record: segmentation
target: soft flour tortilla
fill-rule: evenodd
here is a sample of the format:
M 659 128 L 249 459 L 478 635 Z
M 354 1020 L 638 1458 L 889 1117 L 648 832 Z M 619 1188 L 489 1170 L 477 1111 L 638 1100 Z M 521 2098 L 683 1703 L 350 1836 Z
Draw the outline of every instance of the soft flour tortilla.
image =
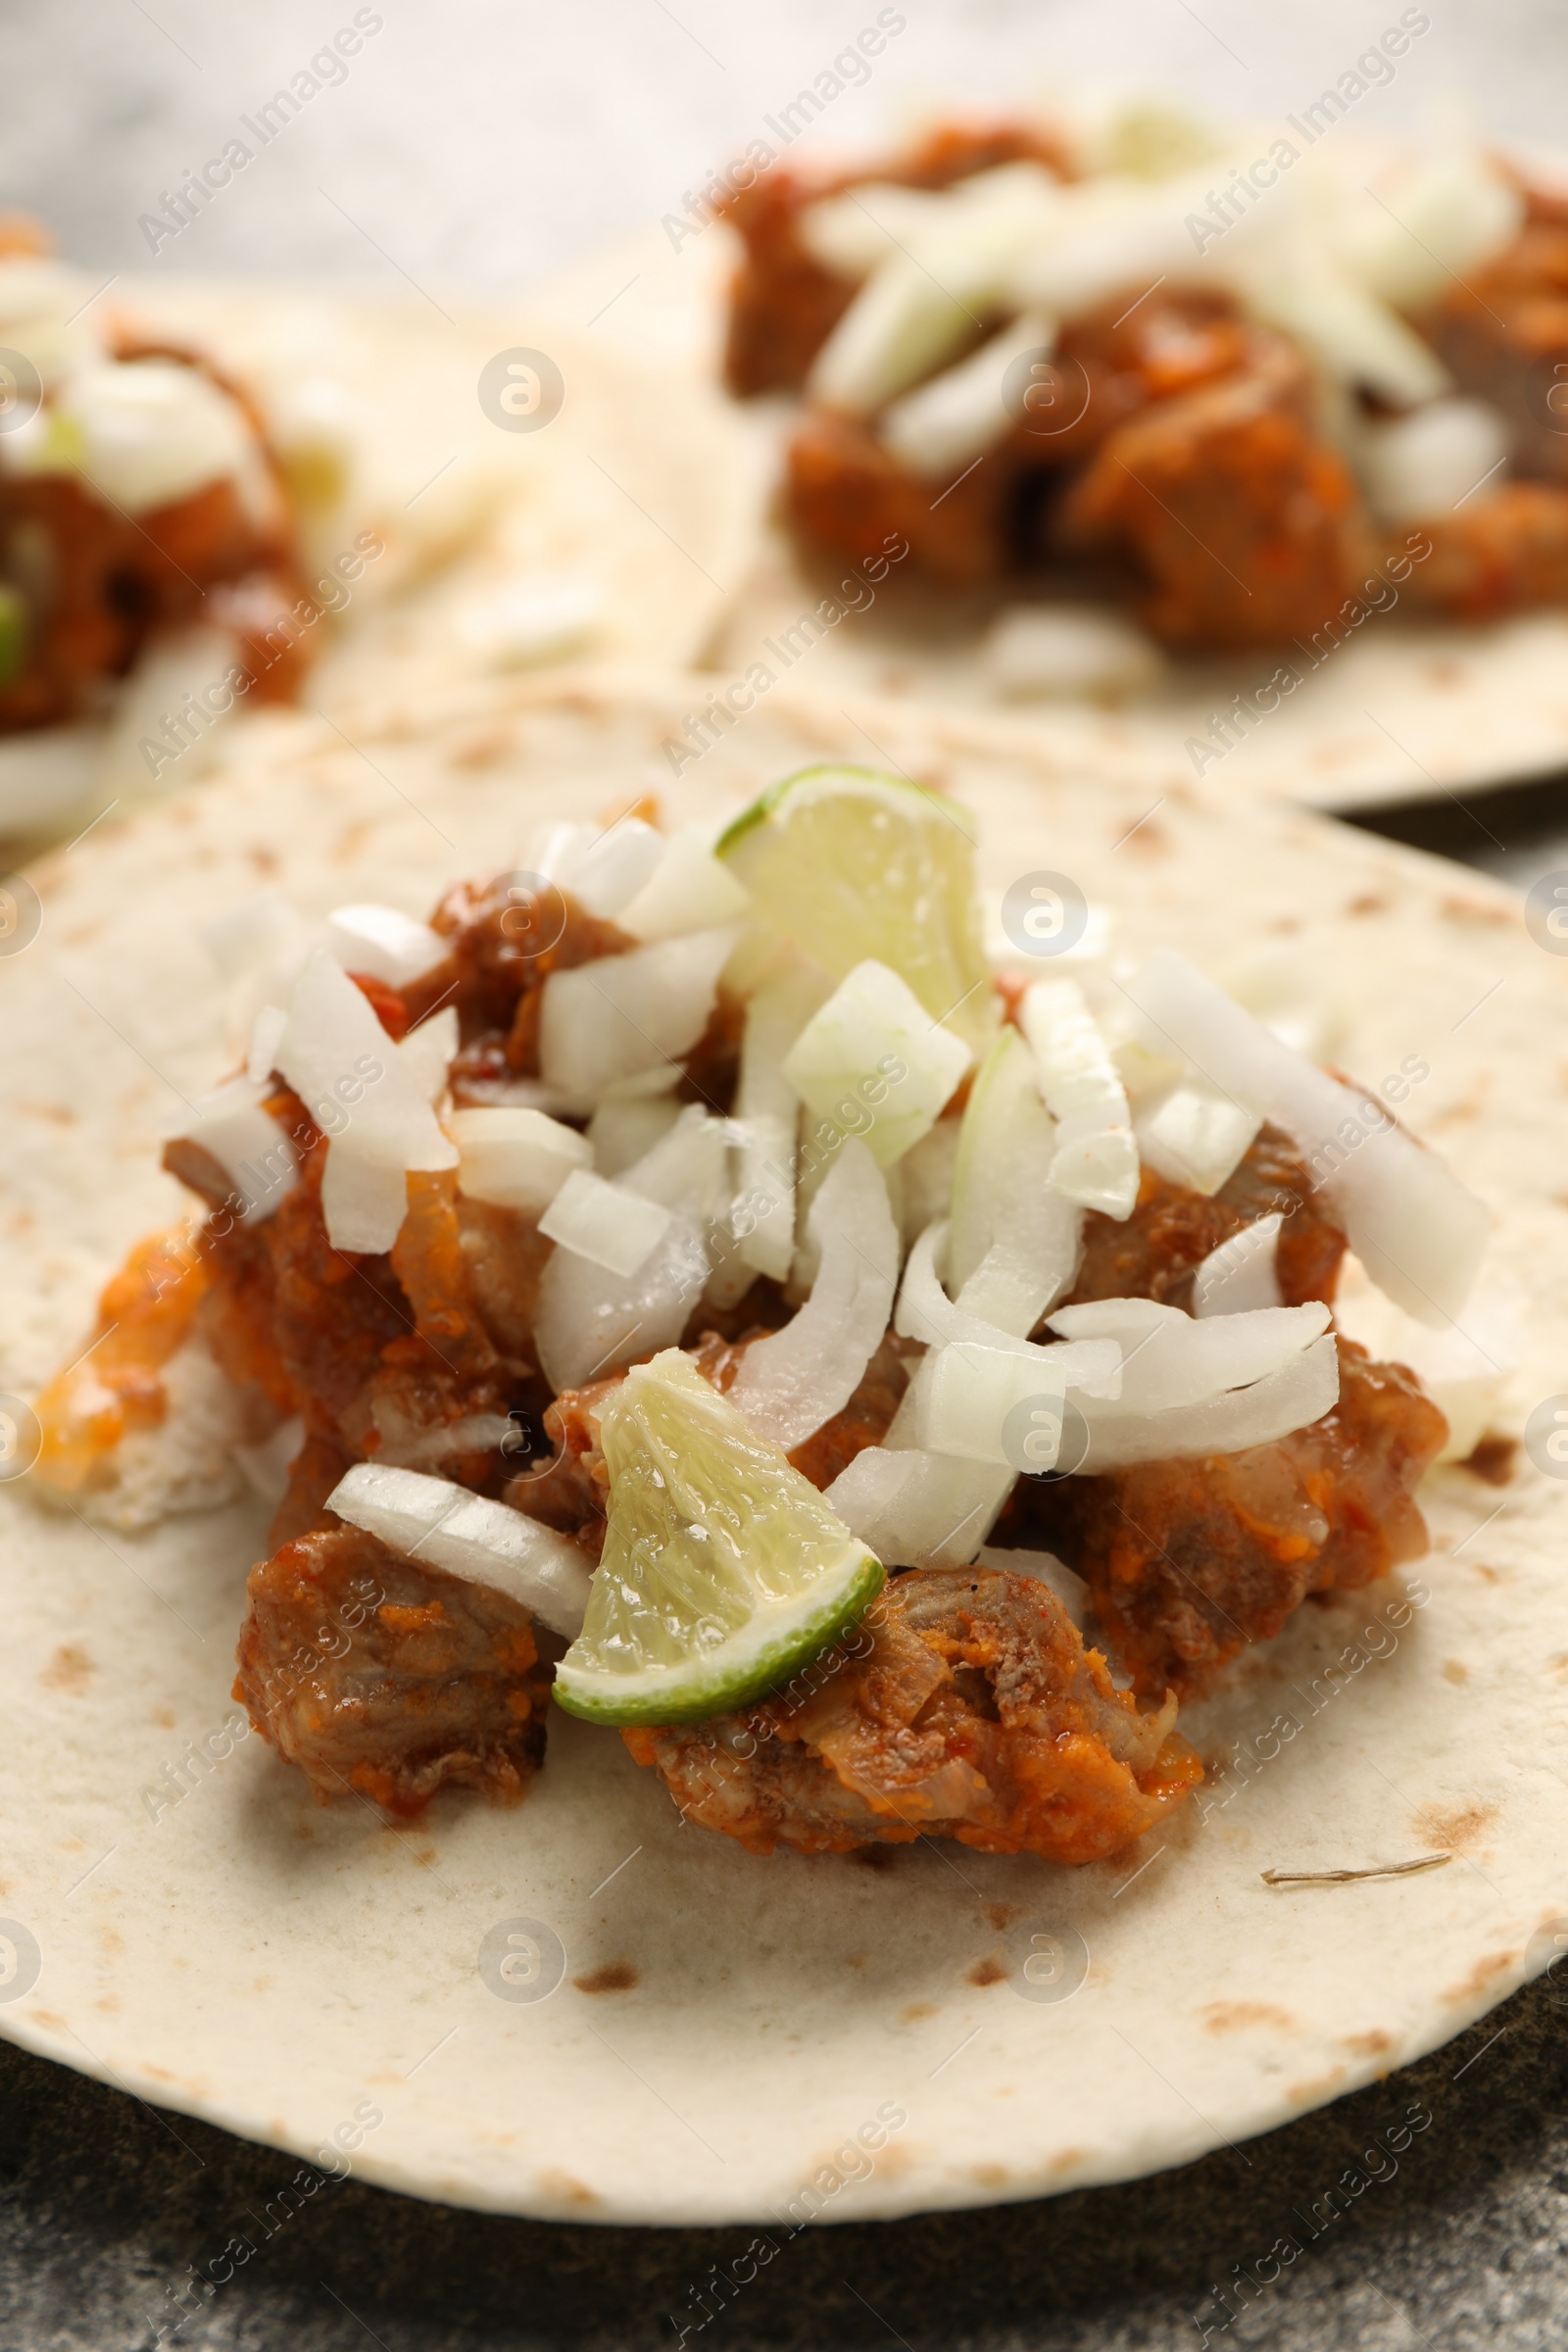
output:
M 383 703 L 387 680 L 435 688 L 506 666 L 490 641 L 498 603 L 516 591 L 582 593 L 596 609 L 579 641 L 549 650 L 549 659 L 684 665 L 710 636 L 752 560 L 763 484 L 752 432 L 718 392 L 666 360 L 653 400 L 648 368 L 636 354 L 525 303 L 508 306 L 156 274 L 117 282 L 113 300 L 146 337 L 167 337 L 208 354 L 248 391 L 284 436 L 304 405 L 336 418 L 354 453 L 341 499 L 304 514 L 302 570 L 311 584 L 371 529 L 386 548 L 350 585 L 346 602 L 310 631 L 317 655 L 301 698 L 355 735 Z M 131 801 L 191 781 L 226 755 L 236 730 L 276 725 L 274 710 L 244 706 L 154 781 L 136 746 L 187 688 L 223 675 L 232 655 L 196 635 L 173 645 L 146 680 L 132 679 L 110 729 L 49 729 L 47 736 L 0 739 L 0 837 L 58 818 L 73 833 L 99 803 Z M 561 410 L 537 431 L 503 430 L 480 406 L 480 373 L 499 353 L 541 350 L 562 374 Z
M 0 1497 L 5 1912 L 37 1941 L 41 1973 L 0 2006 L 0 2032 L 154 2100 L 313 2158 L 367 2100 L 381 2118 L 350 2160 L 370 2180 L 428 2197 L 545 2217 L 670 2223 L 858 2218 L 1014 2199 L 1144 2174 L 1259 2132 L 1397 2067 L 1461 2030 L 1547 1961 L 1543 1926 L 1568 1909 L 1561 1675 L 1568 1652 L 1568 1488 L 1522 1460 L 1504 1491 L 1451 1468 L 1429 1483 L 1434 1556 L 1371 1591 L 1301 1610 L 1281 1642 L 1243 1660 L 1225 1695 L 1185 1718 L 1205 1754 L 1253 1758 L 1123 1860 L 1075 1871 L 933 1844 L 893 1849 L 886 1869 L 782 1851 L 766 1862 L 689 1826 L 612 1734 L 554 1715 L 547 1767 L 517 1811 L 442 1798 L 416 1827 L 388 1831 L 365 1806 L 326 1808 L 252 1735 L 153 1820 L 142 1793 L 231 1716 L 232 1648 L 265 1514 L 252 1504 L 111 1537 L 12 1488 Z M 1407 1111 L 1499 1213 L 1492 1269 L 1536 1301 L 1503 1425 L 1568 1387 L 1568 1106 L 1557 1071 L 1568 964 L 1536 949 L 1510 896 L 1434 860 L 1271 807 L 1108 780 L 1092 791 L 1021 734 L 886 705 L 815 708 L 778 691 L 672 787 L 663 747 L 692 702 L 690 678 L 470 691 L 421 722 L 396 709 L 360 753 L 302 724 L 283 755 L 239 761 L 222 783 L 98 831 L 34 870 L 43 927 L 0 971 L 0 1055 L 12 1165 L 0 1250 L 0 1391 L 24 1392 L 83 1340 L 97 1283 L 127 1243 L 187 1206 L 156 1163 L 161 1124 L 221 1073 L 220 1015 L 193 922 L 273 882 L 317 916 L 351 895 L 424 911 L 447 876 L 514 863 L 538 818 L 590 812 L 656 785 L 675 817 L 711 818 L 806 761 L 875 757 L 954 792 L 978 817 L 987 906 L 1023 871 L 1065 871 L 1116 914 L 1129 953 L 1171 942 L 1222 968 L 1243 949 L 1300 958 L 1344 1012 L 1340 1061 L 1374 1083 L 1414 1054 L 1432 1066 Z M 517 1920 L 544 1922 L 565 1949 L 564 1982 L 537 2004 L 500 1999 L 477 1965 L 486 1936 Z M 1020 1994 L 1034 1935 L 1087 1948 L 1087 1981 L 1060 2003 Z M 1272 1890 L 1260 1873 L 1396 1864 L 1437 1850 L 1449 1864 L 1407 1879 Z M 871 2158 L 843 2151 L 861 2129 L 886 2138 Z
M 866 608 L 864 588 L 850 587 L 840 602 L 861 606 L 810 647 L 791 684 L 823 698 L 869 693 L 977 710 L 1030 725 L 1049 753 L 1103 765 L 1154 763 L 1185 778 L 1200 772 L 1231 796 L 1277 796 L 1332 809 L 1352 809 L 1495 786 L 1568 766 L 1568 611 L 1546 608 L 1485 626 L 1409 618 L 1388 583 L 1372 588 L 1380 606 L 1313 669 L 1309 654 L 1289 646 L 1206 659 L 1170 659 L 1162 682 L 1107 710 L 1091 702 L 1004 700 L 982 657 L 984 639 L 998 612 L 1030 602 L 1025 582 L 973 596 L 901 579 L 894 570 Z M 632 364 L 661 362 L 718 384 L 728 272 L 739 245 L 720 221 L 698 230 L 678 220 L 585 261 L 541 290 L 540 300 L 564 318 L 587 320 L 630 283 L 592 330 L 595 350 L 619 350 Z M 852 567 L 803 556 L 775 523 L 758 531 L 748 579 L 721 610 L 703 662 L 729 677 L 759 660 L 780 668 L 774 647 Z M 1303 682 L 1219 760 L 1196 764 L 1190 741 L 1211 742 L 1210 719 L 1241 694 L 1250 703 L 1284 662 L 1293 661 Z M 790 405 L 773 400 L 729 406 L 752 436 L 755 466 L 770 485 L 781 480 Z

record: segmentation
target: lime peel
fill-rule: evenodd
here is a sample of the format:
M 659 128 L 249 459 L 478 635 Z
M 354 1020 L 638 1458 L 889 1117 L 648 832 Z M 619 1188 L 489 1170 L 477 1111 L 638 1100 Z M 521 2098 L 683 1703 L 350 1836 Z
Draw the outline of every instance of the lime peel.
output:
M 886 964 L 906 982 L 930 1016 L 983 1051 L 999 1021 L 979 925 L 972 840 L 956 806 L 909 780 L 854 767 L 823 766 L 801 771 L 770 788 L 728 825 L 715 851 L 752 892 L 756 916 L 789 937 L 838 981 L 868 959 Z
M 856 1622 L 884 1581 L 881 1565 L 775 1446 L 760 1438 L 677 1348 L 633 1368 L 600 1410 L 601 1441 L 611 1479 L 609 1527 L 582 1632 L 559 1666 L 554 1694 L 565 1710 L 599 1723 L 660 1725 L 704 1719 L 735 1709 L 783 1683 Z

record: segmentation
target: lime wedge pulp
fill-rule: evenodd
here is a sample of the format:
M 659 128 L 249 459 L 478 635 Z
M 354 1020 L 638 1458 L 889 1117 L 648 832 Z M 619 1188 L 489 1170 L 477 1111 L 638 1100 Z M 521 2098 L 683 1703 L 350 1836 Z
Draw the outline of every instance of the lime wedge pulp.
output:
M 600 1411 L 601 1441 L 611 1479 L 608 1534 L 581 1633 L 558 1667 L 554 1695 L 571 1713 L 602 1723 L 662 1725 L 720 1715 L 776 1687 L 834 1641 L 861 1614 L 883 1582 L 883 1568 L 831 1511 L 818 1492 L 711 1387 L 678 1349 L 668 1349 L 631 1371 Z
M 850 767 L 822 766 L 805 770 L 773 786 L 730 824 L 716 846 L 717 854 L 753 893 L 757 913 L 788 936 L 838 980 L 868 958 L 886 964 L 903 977 L 927 1011 L 976 1047 L 983 1047 L 996 1027 L 996 1004 L 987 978 L 971 838 L 964 812 L 944 797 L 901 778 Z

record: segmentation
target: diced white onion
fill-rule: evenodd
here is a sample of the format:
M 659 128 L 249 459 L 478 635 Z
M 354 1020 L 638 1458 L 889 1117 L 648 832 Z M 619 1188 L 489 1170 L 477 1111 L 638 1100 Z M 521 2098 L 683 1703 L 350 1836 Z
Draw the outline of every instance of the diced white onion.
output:
M 1004 612 L 989 630 L 980 652 L 984 670 L 998 693 L 1010 700 L 1046 699 L 1118 701 L 1158 685 L 1166 666 L 1156 643 L 1127 617 L 1093 607 L 1024 606 Z
M 1135 1120 L 1135 1137 L 1142 1158 L 1167 1181 L 1211 1197 L 1227 1182 L 1247 1153 L 1263 1122 L 1261 1114 L 1200 1079 L 1186 1079 L 1174 1087 Z
M 298 1168 L 293 1147 L 284 1131 L 262 1106 L 269 1089 L 246 1076 L 234 1079 L 213 1092 L 197 1099 L 179 1135 L 200 1147 L 218 1163 L 231 1184 L 241 1222 L 258 1222 L 272 1214 L 298 1182 Z
M 668 1132 L 681 1114 L 681 1105 L 669 1095 L 623 1095 L 612 1093 L 602 1100 L 587 1127 L 587 1139 L 593 1153 L 592 1163 L 602 1176 L 612 1179 L 636 1163 Z
M 710 1222 L 722 1215 L 729 1199 L 727 1155 L 734 1137 L 729 1122 L 707 1113 L 697 1104 L 682 1108 L 673 1126 L 620 1178 L 628 1191 L 675 1211 Z
M 1281 1212 L 1273 1212 L 1241 1229 L 1207 1255 L 1194 1273 L 1193 1313 L 1197 1317 L 1227 1316 L 1255 1309 L 1276 1308 L 1283 1304 L 1276 1265 L 1277 1243 L 1283 1219 Z
M 906 250 L 895 250 L 873 270 L 816 356 L 807 387 L 815 403 L 854 415 L 868 415 L 938 368 L 972 337 L 975 319 L 1004 299 L 1019 263 L 1061 199 L 1059 187 L 1040 166 L 1023 163 L 976 175 L 950 192 Z
M 406 1074 L 420 1098 L 435 1104 L 446 1092 L 449 1068 L 460 1048 L 460 1025 L 456 1006 L 448 1004 L 426 1018 L 405 1036 L 397 1050 Z
M 752 1426 L 787 1451 L 801 1445 L 848 1402 L 888 1327 L 898 1278 L 899 1242 L 882 1178 L 864 1145 L 853 1137 L 845 1141 L 810 1208 L 808 1224 L 820 1253 L 810 1297 L 786 1327 L 747 1348 L 729 1396 Z
M 1041 1094 L 1057 1125 L 1056 1148 L 1050 1174 L 1051 1187 L 1063 1197 L 1119 1220 L 1129 1215 L 1137 1198 L 1140 1164 L 1125 1093 L 1111 1058 L 1076 981 L 1058 979 L 1037 982 L 1025 991 L 1019 1008 L 1020 1026 L 1036 1057 Z
M 1330 378 L 1356 388 L 1366 388 L 1399 405 L 1414 405 L 1435 399 L 1451 389 L 1451 378 L 1434 351 L 1393 309 L 1325 258 L 1298 269 L 1282 269 L 1277 262 L 1259 270 L 1248 288 L 1249 307 L 1260 318 L 1300 341 Z
M 371 1534 L 401 1555 L 418 1559 L 466 1581 L 501 1591 L 523 1605 L 553 1632 L 570 1639 L 580 1633 L 591 1587 L 591 1573 L 584 1555 L 572 1542 L 515 1509 L 439 1478 L 370 1462 L 353 1465 L 327 1498 L 326 1508 L 345 1521 Z
M 932 1020 L 905 980 L 887 965 L 869 959 L 856 966 L 803 1031 L 783 1062 L 784 1073 L 815 1118 L 860 1135 L 880 1168 L 890 1166 L 930 1129 L 970 1064 L 970 1049 L 951 1031 Z
M 1202 175 L 1152 184 L 1113 174 L 1088 179 L 1059 190 L 1054 211 L 1020 252 L 1010 277 L 1013 301 L 1036 306 L 1061 318 L 1073 318 L 1125 289 L 1150 287 L 1164 275 L 1193 276 L 1194 246 L 1185 219 L 1195 203 L 1203 210 Z M 1246 222 L 1237 224 L 1241 237 L 1249 237 Z
M 1508 424 L 1498 411 L 1482 400 L 1456 398 L 1435 401 L 1404 416 L 1366 423 L 1357 436 L 1354 451 L 1357 468 L 1375 514 L 1390 525 L 1447 514 L 1484 482 L 1493 487 L 1503 481 L 1510 440 Z
M 265 1004 L 257 1013 L 252 1026 L 247 1052 L 246 1076 L 255 1083 L 262 1084 L 276 1065 L 276 1051 L 287 1023 L 287 1010 L 279 1005 Z
M 547 846 L 537 861 L 538 868 L 570 894 L 591 914 L 612 921 L 637 894 L 658 866 L 665 848 L 664 836 L 643 819 L 628 815 L 606 830 L 579 823 L 562 824 L 552 827 Z
M 1016 421 L 1004 404 L 1004 393 L 1009 368 L 1032 350 L 1049 357 L 1056 341 L 1056 323 L 1039 312 L 1026 312 L 968 356 L 893 404 L 881 421 L 882 442 L 912 471 L 937 479 L 964 466 L 1006 437 Z
M 533 1334 L 543 1371 L 554 1391 L 582 1386 L 663 1347 L 677 1344 L 704 1292 L 710 1264 L 701 1225 L 678 1215 L 670 1220 L 658 1247 L 634 1276 L 620 1277 L 566 1250 L 554 1250 L 541 1274 Z
M 172 360 L 151 358 L 129 362 L 103 361 L 81 368 L 65 380 L 56 398 L 55 416 L 71 433 L 77 464 L 86 480 L 110 502 L 132 515 L 180 501 L 223 478 L 240 478 L 255 459 L 256 441 L 241 408 L 197 368 Z
M 909 1252 L 895 1315 L 895 1328 L 900 1335 L 920 1341 L 931 1348 L 967 1344 L 1001 1349 L 1041 1365 L 1051 1361 L 1054 1371 L 1060 1359 L 1059 1349 L 1035 1345 L 964 1309 L 951 1301 L 936 1273 L 936 1263 L 947 1238 L 947 1228 L 939 1223 L 920 1237 Z M 1102 1396 L 1116 1396 L 1119 1386 L 1119 1349 L 1098 1348 L 1093 1355 L 1079 1358 L 1073 1368 L 1078 1378 L 1068 1385 L 1082 1385 Z M 910 1405 L 911 1388 L 900 1411 Z
M 1238 1451 L 1276 1441 L 1322 1418 L 1337 1402 L 1339 1392 L 1338 1355 L 1333 1336 L 1326 1334 L 1265 1378 L 1200 1402 L 1144 1414 L 1115 1414 L 1099 1407 L 1081 1406 L 1088 1429 L 1088 1449 L 1074 1469 L 1085 1476 L 1139 1463 Z
M 999 1033 L 972 1087 L 959 1127 L 946 1269 L 964 1311 L 1023 1339 L 1049 1307 L 1070 1288 L 1080 1255 L 1082 1210 L 1051 1189 L 1050 1176 L 1058 1146 L 1055 1125 L 1039 1097 L 1034 1057 L 1018 1031 L 1007 1025 Z
M 691 1105 L 654 1147 L 611 1188 L 625 1208 L 630 1195 L 673 1212 L 652 1255 L 630 1277 L 616 1274 L 567 1250 L 555 1250 L 542 1270 L 534 1332 L 542 1368 L 556 1391 L 600 1377 L 629 1361 L 677 1343 L 703 1296 L 712 1263 L 709 1236 L 728 1205 L 728 1124 Z
M 364 995 L 325 949 L 317 949 L 307 960 L 290 993 L 287 1025 L 277 1047 L 277 1066 L 328 1139 L 320 1198 L 328 1238 L 334 1248 L 359 1253 L 390 1250 L 407 1212 L 407 1172 L 454 1167 L 459 1155 L 405 1072 L 394 1048 Z
M 921 1363 L 925 1375 L 923 1433 L 928 1448 L 938 1453 L 1002 1465 L 1010 1460 L 1003 1440 L 1009 1415 L 1021 1404 L 1048 1396 L 1059 1404 L 1066 1395 L 1061 1366 L 1035 1362 L 1012 1351 L 964 1344 L 933 1350 Z M 1054 1443 L 1031 1460 L 1041 1472 L 1055 1467 L 1056 1448 Z M 1066 1356 L 1068 1349 L 1047 1351 Z M 1059 1419 L 1054 1433 L 1059 1440 Z
M 746 915 L 752 896 L 726 865 L 713 856 L 700 827 L 683 827 L 665 841 L 657 864 L 615 917 L 618 927 L 645 944 L 736 922 Z
M 590 1105 L 612 1085 L 687 1054 L 700 1040 L 715 1003 L 718 978 L 736 939 L 733 927 L 702 931 L 549 974 L 541 993 L 539 1047 L 542 1078 L 568 1098 Z
M 566 1173 L 539 1220 L 539 1232 L 560 1248 L 622 1277 L 634 1276 L 642 1268 L 669 1228 L 672 1212 L 654 1201 L 637 1197 L 580 1165 Z
M 538 1219 L 556 1199 L 570 1174 L 593 1167 L 593 1149 L 587 1138 L 539 1111 L 527 1108 L 478 1106 L 456 1109 L 446 1120 L 447 1131 L 459 1150 L 459 1189 L 466 1196 Z
M 1404 161 L 1379 187 L 1367 188 L 1338 239 L 1348 266 L 1369 290 L 1402 310 L 1420 311 L 1507 246 L 1524 220 L 1525 207 L 1521 193 L 1474 142 L 1449 135 L 1437 142 L 1430 153 Z
M 988 1536 L 1015 1481 L 1013 1470 L 920 1451 L 868 1447 L 856 1456 L 824 1492 L 824 1499 L 855 1536 L 888 1568 L 968 1565 Z
M 450 944 L 430 927 L 392 907 L 377 904 L 357 904 L 336 908 L 327 918 L 327 942 L 345 970 L 380 980 L 395 990 L 405 988 L 444 959 Z
M 1396 1125 L 1385 1110 L 1291 1051 L 1183 956 L 1159 950 L 1123 985 L 1160 1041 L 1173 1048 L 1210 1081 L 1290 1132 L 1348 1233 L 1350 1245 L 1380 1288 L 1421 1322 L 1436 1325 L 1453 1320 L 1463 1307 L 1485 1248 L 1491 1221 L 1488 1210 L 1436 1154 Z
M 957 1118 L 943 1118 L 901 1159 L 897 1171 L 902 1181 L 901 1237 L 906 1248 L 931 1224 L 951 1217 L 962 1122 Z
M 1161 1413 L 1194 1405 L 1271 1376 L 1319 1339 L 1331 1323 L 1331 1310 L 1320 1301 L 1197 1319 L 1173 1308 L 1143 1298 L 1110 1298 L 1062 1309 L 1050 1318 L 1050 1328 L 1072 1341 L 1116 1341 L 1122 1350 L 1120 1395 L 1113 1400 L 1096 1399 L 1089 1409 L 1091 1422 Z
M 981 1565 L 1032 1579 L 1051 1589 L 1074 1625 L 1082 1632 L 1091 1610 L 1088 1583 L 1052 1552 L 985 1546 L 978 1555 Z
M 860 278 L 929 226 L 943 212 L 941 192 L 910 188 L 896 183 L 870 182 L 837 195 L 821 198 L 802 208 L 796 221 L 796 233 L 808 252 L 826 269 L 844 277 Z

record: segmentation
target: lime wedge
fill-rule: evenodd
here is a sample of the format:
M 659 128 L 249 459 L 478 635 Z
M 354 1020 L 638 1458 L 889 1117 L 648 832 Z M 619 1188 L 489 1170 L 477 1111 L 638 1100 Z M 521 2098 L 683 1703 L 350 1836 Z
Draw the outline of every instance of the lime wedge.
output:
M 580 1634 L 558 1667 L 554 1695 L 571 1713 L 602 1723 L 662 1725 L 723 1714 L 786 1681 L 858 1619 L 883 1582 L 883 1569 L 776 1446 L 760 1438 L 679 1350 L 668 1349 L 631 1370 L 601 1410 L 601 1441 L 611 1479 L 608 1534 Z
M 996 1029 L 997 1011 L 985 961 L 971 837 L 964 812 L 942 796 L 897 777 L 849 767 L 821 766 L 802 771 L 772 787 L 727 827 L 716 853 L 753 893 L 757 911 L 838 979 L 868 958 L 887 964 L 904 978 L 928 1013 L 979 1048 Z

